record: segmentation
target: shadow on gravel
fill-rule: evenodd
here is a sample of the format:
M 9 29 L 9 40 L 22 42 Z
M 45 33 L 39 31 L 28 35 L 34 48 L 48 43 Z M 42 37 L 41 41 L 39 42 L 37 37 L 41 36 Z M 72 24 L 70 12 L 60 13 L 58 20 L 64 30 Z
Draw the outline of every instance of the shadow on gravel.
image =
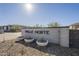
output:
M 19 41 L 15 43 L 19 43 L 25 45 L 23 46 L 32 47 L 30 48 L 38 49 L 38 50 L 49 54 L 49 56 L 78 56 L 79 54 L 79 49 L 74 48 L 70 48 L 62 47 L 56 44 L 49 43 L 48 46 L 44 47 L 38 46 L 35 41 L 31 43 L 26 43 L 23 41 Z

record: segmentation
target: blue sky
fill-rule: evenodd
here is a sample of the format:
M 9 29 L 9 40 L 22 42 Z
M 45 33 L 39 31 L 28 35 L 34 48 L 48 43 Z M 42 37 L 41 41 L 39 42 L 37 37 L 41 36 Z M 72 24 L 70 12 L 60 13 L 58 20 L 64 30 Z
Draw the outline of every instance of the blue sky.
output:
M 16 3 L 18 4 L 9 3 L 11 4 L 7 3 L 5 4 L 4 2 L 4 4 L 0 4 L 0 25 L 16 24 L 27 25 L 32 25 L 39 24 L 46 25 L 51 22 L 58 22 L 58 23 L 62 25 L 60 26 L 65 26 L 69 25 L 73 23 L 79 22 L 79 4 L 61 4 L 49 3 L 50 4 L 46 3 L 41 4 L 43 3 L 32 4 L 33 10 L 31 11 L 26 11 L 28 10 L 24 7 L 25 5 L 26 4 L 22 4 Z

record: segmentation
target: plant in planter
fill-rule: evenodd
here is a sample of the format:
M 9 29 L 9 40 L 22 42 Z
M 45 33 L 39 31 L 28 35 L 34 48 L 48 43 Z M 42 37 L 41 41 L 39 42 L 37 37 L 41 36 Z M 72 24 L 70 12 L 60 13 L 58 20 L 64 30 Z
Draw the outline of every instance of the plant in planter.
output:
M 23 40 L 27 43 L 33 42 L 35 40 L 31 37 L 28 37 Z
M 22 36 L 20 36 L 16 38 L 16 41 L 19 41 L 24 39 L 24 37 Z
M 42 38 L 43 39 L 40 39 L 36 41 L 37 45 L 42 46 L 47 46 L 48 42 L 48 40 L 46 40 Z

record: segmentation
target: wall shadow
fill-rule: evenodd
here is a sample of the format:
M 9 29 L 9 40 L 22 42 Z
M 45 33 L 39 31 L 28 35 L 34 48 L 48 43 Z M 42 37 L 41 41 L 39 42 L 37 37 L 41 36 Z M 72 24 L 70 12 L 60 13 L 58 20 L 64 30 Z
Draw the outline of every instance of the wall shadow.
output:
M 19 43 L 25 46 L 30 47 L 35 49 L 39 49 L 38 50 L 49 54 L 49 56 L 78 56 L 79 54 L 79 49 L 75 48 L 71 48 L 61 47 L 60 45 L 56 44 L 50 43 L 45 47 L 38 46 L 36 43 L 36 41 L 35 41 L 31 43 L 26 43 L 22 40 L 23 41 L 19 41 L 15 43 Z

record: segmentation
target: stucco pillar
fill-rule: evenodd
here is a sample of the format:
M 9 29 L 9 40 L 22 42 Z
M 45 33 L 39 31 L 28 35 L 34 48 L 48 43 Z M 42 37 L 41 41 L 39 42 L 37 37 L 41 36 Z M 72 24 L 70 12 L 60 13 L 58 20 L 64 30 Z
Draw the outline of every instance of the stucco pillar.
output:
M 69 28 L 60 28 L 60 45 L 64 47 L 69 47 Z

